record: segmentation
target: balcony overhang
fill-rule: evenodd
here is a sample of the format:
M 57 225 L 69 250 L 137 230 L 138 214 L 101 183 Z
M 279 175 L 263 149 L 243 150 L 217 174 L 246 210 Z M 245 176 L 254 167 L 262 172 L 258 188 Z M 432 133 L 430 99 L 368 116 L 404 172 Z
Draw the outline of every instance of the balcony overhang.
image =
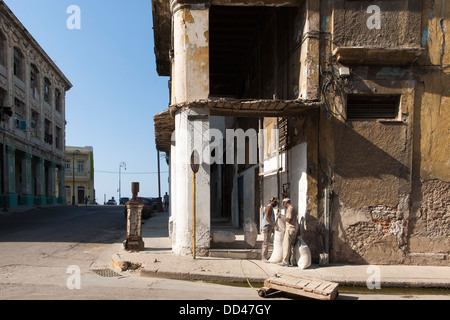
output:
M 297 0 L 211 0 L 209 1 L 211 5 L 230 6 L 273 6 L 277 7 L 290 6 L 299 6 L 301 1 Z
M 208 109 L 211 116 L 251 117 L 290 117 L 303 114 L 309 110 L 320 108 L 321 101 L 299 100 L 239 100 L 219 99 L 217 100 L 209 99 L 207 100 L 198 100 L 171 106 L 163 112 L 154 116 L 156 146 L 157 150 L 170 153 L 171 139 L 172 134 L 175 129 L 175 115 L 178 111 L 195 108 Z
M 171 26 L 172 20 L 170 5 L 170 1 L 166 0 L 152 0 L 153 26 L 155 47 L 154 48 L 158 76 L 170 76 L 171 72 L 170 49 L 171 51 Z
M 227 99 L 210 99 L 206 100 L 198 100 L 186 103 L 170 106 L 169 110 L 173 113 L 179 110 L 195 108 L 201 108 L 210 110 L 210 115 L 215 116 L 249 117 L 285 117 L 298 115 L 308 110 L 317 108 L 321 105 L 319 101 L 301 100 L 277 100 Z
M 338 47 L 333 50 L 333 54 L 337 61 L 341 63 L 350 64 L 380 65 L 394 65 L 398 66 L 410 64 L 416 60 L 423 53 L 425 49 L 422 47 L 387 48 L 356 47 Z
M 175 129 L 175 121 L 174 116 L 170 113 L 170 109 L 168 109 L 154 116 L 155 135 L 156 149 L 165 153 L 170 155 L 171 141 L 172 134 Z

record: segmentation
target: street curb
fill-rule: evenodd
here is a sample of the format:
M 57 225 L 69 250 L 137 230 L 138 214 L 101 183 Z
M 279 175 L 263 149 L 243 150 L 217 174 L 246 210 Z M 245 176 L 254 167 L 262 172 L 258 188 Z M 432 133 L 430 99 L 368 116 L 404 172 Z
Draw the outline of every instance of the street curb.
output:
M 146 277 L 161 278 L 176 280 L 201 281 L 221 282 L 230 283 L 243 283 L 247 282 L 254 283 L 263 283 L 268 277 L 261 278 L 261 277 L 229 276 L 210 274 L 205 274 L 185 272 L 171 272 L 155 270 L 143 269 L 140 272 L 140 276 Z M 380 285 L 384 288 L 413 288 L 417 289 L 421 288 L 438 289 L 450 289 L 450 284 L 446 283 L 422 282 L 418 281 L 414 282 L 385 281 Z M 367 287 L 367 280 L 362 280 L 338 279 L 335 277 L 318 277 L 317 280 L 335 282 L 342 286 Z
M 145 277 L 176 280 L 195 281 L 224 282 L 222 283 L 244 283 L 248 282 L 252 284 L 262 284 L 269 277 L 262 277 L 230 276 L 215 274 L 210 274 L 195 272 L 178 272 L 166 271 L 158 269 L 141 268 L 139 275 Z M 450 284 L 445 282 L 440 283 L 423 281 L 406 282 L 398 281 L 392 281 L 388 280 L 382 282 L 382 287 L 387 288 L 425 288 L 450 289 Z M 318 277 L 319 280 L 335 282 L 342 286 L 366 287 L 367 283 L 365 279 L 347 279 L 333 276 L 331 277 L 324 276 L 322 277 Z M 127 271 L 132 266 L 142 266 L 139 264 L 128 261 L 124 261 L 116 252 L 111 258 L 113 267 L 114 267 L 120 271 Z
M 243 283 L 247 282 L 256 283 L 263 283 L 267 278 L 251 277 L 227 276 L 212 274 L 205 274 L 185 272 L 170 272 L 155 270 L 142 269 L 140 272 L 140 276 L 144 277 L 161 278 L 176 280 L 199 281 L 221 282 L 230 283 Z

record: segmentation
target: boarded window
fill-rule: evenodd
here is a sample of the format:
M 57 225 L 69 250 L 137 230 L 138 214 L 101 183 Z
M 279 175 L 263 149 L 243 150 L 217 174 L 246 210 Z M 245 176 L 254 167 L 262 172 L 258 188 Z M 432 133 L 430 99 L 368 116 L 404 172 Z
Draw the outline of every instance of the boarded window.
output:
M 0 32 L 0 64 L 4 66 L 5 65 L 6 49 L 6 40 L 2 32 Z
M 31 128 L 31 130 L 33 137 L 38 137 L 39 127 L 39 113 L 32 111 L 31 116 L 30 124 Z
M 53 143 L 52 126 L 52 124 L 50 120 L 45 119 L 45 130 L 44 141 L 49 144 L 52 145 Z
M 6 91 L 4 89 L 0 88 L 0 106 L 2 109 L 5 105 L 5 103 Z
M 31 94 L 33 98 L 38 99 L 39 97 L 38 75 L 38 73 L 39 73 L 35 65 L 32 64 L 31 66 L 30 77 L 30 84 Z
M 45 78 L 44 81 L 44 100 L 48 103 L 50 103 L 50 85 L 51 87 L 50 80 L 47 78 Z
M 389 119 L 394 120 L 398 118 L 400 96 L 372 95 L 347 95 L 347 120 L 366 120 Z
M 59 112 L 61 112 L 61 93 L 59 89 L 56 89 L 55 92 L 55 109 Z
M 21 52 L 16 48 L 14 48 L 13 67 L 14 75 L 18 78 L 22 80 L 23 80 L 23 56 Z
M 280 118 L 278 119 L 279 139 L 279 144 L 280 152 L 283 152 L 287 150 L 289 146 L 288 137 L 288 119 L 286 118 Z
M 61 150 L 62 148 L 62 129 L 58 127 L 56 127 L 56 136 L 55 140 L 56 148 Z

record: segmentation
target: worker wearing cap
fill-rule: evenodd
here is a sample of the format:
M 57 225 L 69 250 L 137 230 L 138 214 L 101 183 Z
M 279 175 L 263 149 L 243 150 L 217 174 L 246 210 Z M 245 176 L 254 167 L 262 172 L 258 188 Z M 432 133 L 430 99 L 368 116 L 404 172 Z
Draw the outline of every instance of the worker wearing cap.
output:
M 283 242 L 283 261 L 278 265 L 284 266 L 288 266 L 291 254 L 291 245 L 295 242 L 297 234 L 298 228 L 298 220 L 297 222 L 298 217 L 297 210 L 293 207 L 289 198 L 285 198 L 283 201 L 283 205 L 286 209 L 286 215 L 284 216 L 279 213 L 278 212 L 277 217 L 285 222 L 285 230 Z
M 272 197 L 269 203 L 266 207 L 264 211 L 263 218 L 263 227 L 262 229 L 264 237 L 262 248 L 262 260 L 267 262 L 268 256 L 268 249 L 270 240 L 273 233 L 278 230 L 275 220 L 274 208 L 278 206 L 279 201 L 277 197 Z

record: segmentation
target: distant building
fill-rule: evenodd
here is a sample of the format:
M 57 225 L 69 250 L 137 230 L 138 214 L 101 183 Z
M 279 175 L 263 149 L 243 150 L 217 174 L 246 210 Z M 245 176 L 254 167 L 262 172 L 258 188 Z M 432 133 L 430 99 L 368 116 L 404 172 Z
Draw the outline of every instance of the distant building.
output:
M 65 196 L 67 200 L 67 204 L 85 204 L 86 198 L 89 204 L 95 203 L 94 176 L 94 166 L 93 147 L 88 146 L 86 147 L 80 147 L 66 146 L 66 159 L 65 168 L 66 172 L 65 177 Z
M 66 204 L 64 195 L 56 191 L 65 188 L 63 184 L 58 186 L 55 181 L 64 181 L 65 145 L 65 94 L 73 86 L 51 59 L 2 0 L 0 6 L 0 133 L 0 153 L 2 161 L 0 166 L 0 170 L 2 179 L 0 185 L 0 202 L 6 201 L 8 207 L 58 204 Z

